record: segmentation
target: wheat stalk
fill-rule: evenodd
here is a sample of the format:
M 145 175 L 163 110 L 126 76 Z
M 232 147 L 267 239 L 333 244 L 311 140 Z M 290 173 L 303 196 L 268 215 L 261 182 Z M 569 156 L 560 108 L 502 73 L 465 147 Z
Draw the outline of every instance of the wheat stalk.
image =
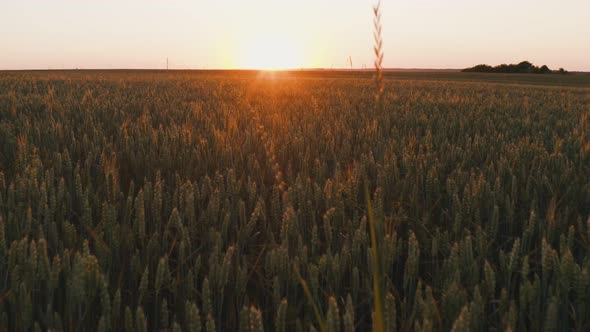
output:
M 301 275 L 297 266 L 294 266 L 294 272 L 301 285 L 308 300 L 312 305 L 313 310 L 321 332 L 326 332 L 326 326 L 319 309 L 316 304 L 309 288 L 306 281 Z
M 367 201 L 368 219 L 369 219 L 372 257 L 373 281 L 374 303 L 374 322 L 373 331 L 384 331 L 384 319 L 380 279 L 379 255 L 378 246 L 375 229 L 375 225 L 376 221 L 373 212 L 367 184 L 365 184 L 365 193 Z M 380 7 L 381 3 L 380 0 L 373 6 L 374 20 L 373 19 L 374 26 L 374 47 L 375 59 L 374 63 L 375 69 L 375 79 L 376 93 L 375 93 L 377 109 L 381 112 L 384 88 L 383 83 L 382 62 L 383 58 L 381 29 L 382 31 Z
M 254 108 L 250 108 L 250 112 L 255 123 L 255 129 L 260 139 L 263 144 L 265 153 L 267 158 L 267 162 L 271 167 L 274 177 L 276 186 L 281 193 L 282 194 L 285 190 L 287 186 L 286 182 L 284 180 L 283 173 L 279 164 L 276 156 L 275 147 L 269 136 L 263 123 L 258 112 Z
M 374 216 L 369 192 L 367 184 L 365 182 L 365 194 L 367 201 L 367 209 L 370 229 L 371 247 L 371 266 L 373 274 L 374 309 L 374 322 L 373 331 L 379 332 L 384 331 L 384 318 L 380 276 L 380 268 L 379 263 L 380 259 L 379 255 L 378 244 L 376 233 L 376 220 Z
M 374 47 L 373 47 L 375 58 L 374 64 L 375 68 L 375 74 L 374 79 L 375 81 L 376 91 L 375 95 L 377 107 L 380 111 L 383 107 L 382 101 L 384 92 L 383 73 L 382 64 L 383 58 L 382 41 L 381 30 L 382 32 L 381 17 L 380 7 L 382 2 L 379 0 L 373 8 L 374 18 L 373 22 L 374 24 L 374 30 L 373 34 L 374 40 Z

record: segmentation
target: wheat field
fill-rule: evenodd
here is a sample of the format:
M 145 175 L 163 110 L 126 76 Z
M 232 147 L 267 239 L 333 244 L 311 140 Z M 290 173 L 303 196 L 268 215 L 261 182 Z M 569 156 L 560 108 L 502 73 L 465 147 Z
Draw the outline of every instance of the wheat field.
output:
M 589 330 L 590 324 L 590 75 L 549 76 L 448 73 L 383 73 L 381 98 L 375 100 L 375 83 L 370 72 L 141 71 L 0 72 L 0 331 L 114 331 L 371 331 L 374 317 L 381 316 L 384 331 Z M 375 298 L 380 299 L 381 311 L 375 316 Z

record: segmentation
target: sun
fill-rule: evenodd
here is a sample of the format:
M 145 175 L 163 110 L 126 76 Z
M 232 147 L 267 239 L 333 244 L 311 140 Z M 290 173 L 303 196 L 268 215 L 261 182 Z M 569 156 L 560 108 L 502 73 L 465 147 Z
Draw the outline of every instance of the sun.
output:
M 240 68 L 245 69 L 279 70 L 300 68 L 304 65 L 303 45 L 297 42 L 296 38 L 291 38 L 287 35 L 276 32 L 267 31 L 254 34 L 241 40 L 237 56 L 237 62 Z

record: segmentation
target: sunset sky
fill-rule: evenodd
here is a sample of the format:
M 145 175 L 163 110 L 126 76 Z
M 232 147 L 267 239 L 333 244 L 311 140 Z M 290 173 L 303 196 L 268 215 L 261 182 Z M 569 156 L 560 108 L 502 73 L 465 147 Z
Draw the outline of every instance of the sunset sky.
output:
M 372 1 L 350 0 L 329 1 L 235 0 L 179 0 L 161 1 L 149 0 L 103 1 L 57 0 L 2 0 L 0 4 L 0 69 L 95 68 L 165 68 L 168 56 L 171 68 L 224 68 L 347 67 L 347 58 L 351 56 L 354 67 L 372 66 Z M 481 63 L 491 64 L 512 63 L 528 60 L 538 65 L 545 64 L 551 68 L 590 71 L 590 0 L 411 0 L 401 1 L 385 0 L 382 4 L 382 15 L 385 67 L 408 68 L 462 68 Z

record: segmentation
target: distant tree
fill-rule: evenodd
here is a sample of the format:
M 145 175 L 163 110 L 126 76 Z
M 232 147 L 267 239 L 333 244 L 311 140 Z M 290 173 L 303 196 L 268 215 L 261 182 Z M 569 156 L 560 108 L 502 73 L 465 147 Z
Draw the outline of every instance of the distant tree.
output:
M 534 66 L 531 62 L 527 61 L 523 61 L 517 64 L 503 64 L 493 67 L 485 64 L 481 64 L 470 68 L 463 69 L 462 72 L 474 72 L 497 73 L 527 73 L 548 74 L 553 72 L 545 65 L 540 67 Z M 560 71 L 560 73 L 566 73 L 566 71 Z
M 538 72 L 542 74 L 545 74 L 553 72 L 545 65 L 543 65 L 539 70 Z
M 522 73 L 530 73 L 534 72 L 534 66 L 528 61 L 521 61 L 517 66 L 517 72 Z
M 462 71 L 466 72 L 493 72 L 493 67 L 484 64 L 480 64 L 471 68 L 467 68 Z
M 500 65 L 495 67 L 495 72 L 506 73 L 510 72 L 511 70 L 511 64 L 510 66 L 506 64 L 502 64 Z

